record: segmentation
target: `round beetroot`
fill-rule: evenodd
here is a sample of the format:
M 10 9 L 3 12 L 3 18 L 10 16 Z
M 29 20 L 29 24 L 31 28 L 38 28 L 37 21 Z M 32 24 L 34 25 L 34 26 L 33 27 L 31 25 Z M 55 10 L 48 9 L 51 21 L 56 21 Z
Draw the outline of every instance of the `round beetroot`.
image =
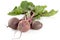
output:
M 29 30 L 30 29 L 30 25 L 28 21 L 26 20 L 21 20 L 18 25 L 18 28 L 17 29 L 22 32 L 25 32 Z
M 17 18 L 11 18 L 8 23 L 8 27 L 9 27 L 16 30 L 18 25 L 19 19 Z
M 38 21 L 33 21 L 31 25 L 31 29 L 37 30 L 41 28 L 42 28 L 42 23 L 41 23 Z

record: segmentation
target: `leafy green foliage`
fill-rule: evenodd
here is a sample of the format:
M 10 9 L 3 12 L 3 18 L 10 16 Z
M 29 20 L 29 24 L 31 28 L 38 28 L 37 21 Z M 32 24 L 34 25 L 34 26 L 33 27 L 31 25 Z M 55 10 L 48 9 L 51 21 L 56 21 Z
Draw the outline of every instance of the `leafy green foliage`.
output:
M 44 10 L 47 6 L 46 5 L 44 6 L 36 6 L 35 9 L 35 15 L 34 19 L 39 19 Z
M 49 13 L 47 10 L 45 10 L 40 14 L 35 15 L 34 18 L 35 19 L 40 19 L 40 17 L 49 17 L 54 15 L 58 12 L 53 9 L 52 10 L 51 9 Z
M 36 6 L 35 9 L 36 16 L 38 14 L 42 14 L 42 13 L 47 6 Z
M 36 17 L 35 15 L 33 19 L 35 20 L 36 19 L 40 19 L 41 16 L 40 15 L 36 15 Z
M 20 6 L 17 7 L 16 5 L 12 11 L 7 14 L 10 15 L 11 15 L 11 16 L 23 14 L 24 12 L 28 12 L 29 10 L 33 10 L 35 6 L 32 2 L 22 1 Z
M 32 2 L 22 1 L 21 5 L 21 9 L 22 7 L 24 11 L 33 10 L 33 9 L 35 6 Z
M 26 1 L 22 1 L 21 6 L 20 4 L 21 8 L 23 8 L 26 12 L 28 9 L 28 2 Z
M 57 10 L 56 12 L 53 8 L 49 13 L 47 10 L 43 12 L 42 16 L 47 17 L 55 15 L 57 12 Z
M 32 2 L 22 1 L 20 5 L 17 7 L 16 5 L 12 11 L 8 13 L 8 15 L 15 16 L 15 15 L 26 14 L 28 17 L 30 14 L 30 13 L 32 10 L 34 14 L 35 12 L 34 19 L 40 19 L 40 17 L 47 17 L 55 15 L 55 14 L 58 12 L 53 9 L 49 12 L 46 10 L 44 9 L 48 6 L 44 5 L 44 6 L 37 5 L 39 6 L 35 6 Z M 33 11 L 33 10 L 34 10 L 35 11 Z M 30 11 L 30 12 L 29 13 L 29 11 Z M 26 12 L 26 13 L 25 14 L 25 12 Z
M 19 15 L 23 13 L 23 9 L 21 8 L 15 7 L 12 11 L 8 13 L 8 15 L 15 16 L 15 15 Z
M 28 2 L 28 9 L 33 10 L 34 10 L 35 5 L 31 2 Z
M 35 9 L 35 13 L 37 14 L 41 14 L 44 10 L 46 7 L 47 6 L 36 6 Z

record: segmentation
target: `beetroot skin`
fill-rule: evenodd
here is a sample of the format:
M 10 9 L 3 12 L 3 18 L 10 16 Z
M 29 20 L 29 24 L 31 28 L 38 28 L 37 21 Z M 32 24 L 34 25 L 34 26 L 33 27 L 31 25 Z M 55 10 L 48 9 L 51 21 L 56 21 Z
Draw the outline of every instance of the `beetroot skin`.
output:
M 21 32 L 25 32 L 29 30 L 30 29 L 30 25 L 28 21 L 27 20 L 23 20 L 19 22 L 18 27 L 17 29 L 21 31 Z
M 11 18 L 8 23 L 8 27 L 12 28 L 12 29 L 16 30 L 18 26 L 19 20 L 18 18 Z

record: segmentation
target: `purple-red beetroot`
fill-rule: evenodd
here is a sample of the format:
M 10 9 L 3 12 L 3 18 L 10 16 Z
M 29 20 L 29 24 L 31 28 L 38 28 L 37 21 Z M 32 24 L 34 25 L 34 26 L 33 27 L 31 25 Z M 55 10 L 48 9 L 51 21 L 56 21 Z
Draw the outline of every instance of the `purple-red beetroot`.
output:
M 28 21 L 29 20 L 21 20 L 18 25 L 18 28 L 17 29 L 22 32 L 25 32 L 29 30 L 30 29 L 30 25 Z
M 16 30 L 18 26 L 19 20 L 18 18 L 11 18 L 8 23 L 8 27 L 12 28 L 12 29 Z
M 38 21 L 33 21 L 34 14 L 33 14 L 29 17 L 25 16 L 21 19 L 20 20 L 16 18 L 13 18 L 9 20 L 8 25 L 9 27 L 15 30 L 20 30 L 18 31 L 24 32 L 28 31 L 30 28 L 33 29 L 37 30 L 41 28 L 42 28 L 42 23 L 41 23 Z
M 42 28 L 42 23 L 41 23 L 38 21 L 33 21 L 31 25 L 31 29 L 37 30 L 41 28 Z

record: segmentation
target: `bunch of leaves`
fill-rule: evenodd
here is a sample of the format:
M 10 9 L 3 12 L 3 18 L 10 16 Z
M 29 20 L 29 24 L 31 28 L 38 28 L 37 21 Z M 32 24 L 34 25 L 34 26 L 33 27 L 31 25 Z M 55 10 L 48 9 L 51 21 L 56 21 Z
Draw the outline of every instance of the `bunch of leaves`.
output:
M 44 9 L 48 6 L 44 5 L 46 6 L 36 6 L 35 9 L 35 14 L 34 19 L 39 19 L 41 17 L 49 17 L 54 15 L 58 12 L 53 9 L 48 12 L 48 11 Z
M 18 7 L 16 6 L 15 5 L 14 9 L 10 12 L 7 14 L 13 16 L 23 14 L 29 11 L 29 10 L 33 10 L 35 6 L 32 2 L 22 1 L 20 5 Z
M 44 6 L 37 5 L 39 6 L 35 6 L 32 2 L 22 1 L 20 5 L 18 7 L 16 6 L 12 11 L 7 14 L 12 16 L 17 15 L 24 14 L 28 13 L 28 15 L 31 14 L 27 12 L 29 11 L 33 11 L 35 15 L 34 14 L 34 19 L 40 19 L 40 17 L 47 17 L 55 15 L 55 14 L 58 12 L 53 9 L 49 12 L 46 10 L 44 9 L 48 6 L 44 5 Z

